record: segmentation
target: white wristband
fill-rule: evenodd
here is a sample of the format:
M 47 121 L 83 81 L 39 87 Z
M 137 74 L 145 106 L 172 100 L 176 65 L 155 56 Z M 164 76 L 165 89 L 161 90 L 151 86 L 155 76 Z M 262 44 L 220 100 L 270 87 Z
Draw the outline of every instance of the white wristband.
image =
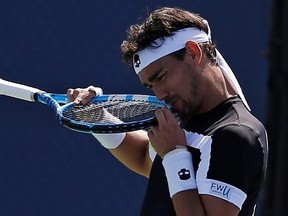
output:
M 124 139 L 126 135 L 126 133 L 118 133 L 100 134 L 92 133 L 93 136 L 100 142 L 102 146 L 108 149 L 114 149 L 118 147 L 122 142 Z M 105 109 L 103 109 L 103 120 L 104 118 L 106 122 L 111 122 L 109 123 L 118 124 L 123 123 L 121 120 L 114 116 Z
M 126 133 L 122 133 L 106 134 L 98 134 L 92 133 L 93 136 L 100 142 L 102 146 L 108 149 L 114 149 L 118 147 L 122 142 L 124 139 L 126 135 Z
M 195 173 L 192 160 L 192 156 L 190 152 L 186 149 L 180 148 L 178 148 L 166 154 L 163 159 L 162 163 L 166 173 L 166 176 L 168 184 L 171 199 L 176 193 L 178 193 L 179 192 L 197 188 L 195 176 Z

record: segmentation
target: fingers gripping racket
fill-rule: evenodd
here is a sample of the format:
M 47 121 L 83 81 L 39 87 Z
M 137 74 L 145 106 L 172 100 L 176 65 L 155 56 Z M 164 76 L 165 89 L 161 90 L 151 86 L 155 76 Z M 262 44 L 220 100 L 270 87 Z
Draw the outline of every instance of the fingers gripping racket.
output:
M 45 91 L 32 87 L 0 79 L 0 95 L 4 95 L 32 102 L 39 102 L 49 106 L 55 111 L 57 118 L 61 124 L 70 129 L 87 133 L 116 133 L 144 129 L 148 128 L 153 125 L 158 124 L 154 112 L 168 105 L 163 102 L 158 100 L 155 96 L 143 95 L 124 94 L 114 95 L 116 94 L 103 95 L 92 98 L 90 102 L 86 105 L 75 105 L 71 102 L 69 102 L 65 94 L 60 94 L 46 93 Z

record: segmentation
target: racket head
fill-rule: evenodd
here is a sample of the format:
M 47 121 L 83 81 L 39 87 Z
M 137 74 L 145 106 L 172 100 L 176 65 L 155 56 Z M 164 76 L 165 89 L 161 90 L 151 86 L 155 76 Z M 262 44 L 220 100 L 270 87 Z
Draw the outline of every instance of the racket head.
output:
M 155 111 L 164 107 L 171 108 L 164 102 L 158 100 L 155 96 L 145 95 L 122 94 L 118 95 L 113 94 L 111 95 L 103 95 L 92 98 L 90 102 L 86 105 L 75 106 L 72 102 L 61 107 L 57 112 L 60 123 L 70 129 L 82 132 L 91 133 L 116 133 L 125 132 L 149 128 L 150 126 L 158 124 L 155 115 Z

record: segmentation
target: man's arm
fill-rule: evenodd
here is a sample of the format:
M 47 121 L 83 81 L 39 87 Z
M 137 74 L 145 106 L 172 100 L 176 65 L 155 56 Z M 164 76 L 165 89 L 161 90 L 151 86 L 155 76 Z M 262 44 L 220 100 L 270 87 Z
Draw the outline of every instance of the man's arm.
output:
M 157 153 L 162 157 L 167 179 L 169 187 L 170 195 L 172 197 L 173 203 L 177 216 L 184 216 L 188 215 L 199 216 L 205 215 L 212 216 L 236 216 L 239 212 L 239 208 L 227 201 L 210 195 L 199 195 L 197 188 L 194 168 L 193 168 L 191 155 L 186 148 L 187 146 L 185 135 L 171 112 L 167 109 L 156 111 L 156 115 L 158 122 L 158 126 L 154 126 L 148 134 L 152 144 Z M 188 170 L 187 178 L 183 181 L 179 180 L 177 172 L 182 167 L 186 167 L 184 171 Z
M 121 162 L 127 167 L 133 171 L 147 177 L 149 177 L 150 170 L 152 165 L 152 160 L 150 159 L 148 147 L 149 147 L 149 143 L 147 133 L 144 131 L 136 131 L 134 132 L 129 132 L 127 133 L 125 138 L 121 144 L 116 148 L 115 149 L 111 149 L 110 152 Z
M 199 195 L 196 189 L 195 190 L 191 190 L 180 192 L 174 195 L 172 198 L 175 210 L 177 214 L 177 216 L 188 216 L 192 215 L 191 213 L 196 216 L 200 216 L 204 215 L 209 216 L 237 216 L 239 212 L 239 209 L 234 205 L 222 199 L 213 196 L 207 195 Z

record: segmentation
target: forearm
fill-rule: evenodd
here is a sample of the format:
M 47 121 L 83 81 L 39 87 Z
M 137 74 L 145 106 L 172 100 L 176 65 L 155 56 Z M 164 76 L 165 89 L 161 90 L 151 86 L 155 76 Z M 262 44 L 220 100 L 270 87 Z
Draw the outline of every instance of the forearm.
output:
M 187 216 L 192 214 L 196 216 L 200 216 L 205 215 L 204 206 L 203 206 L 199 195 L 197 190 L 197 186 L 194 169 L 192 161 L 192 156 L 186 148 L 181 146 L 168 153 L 164 155 L 162 163 L 165 170 L 167 180 L 169 189 L 170 196 L 173 202 L 174 208 L 178 216 Z
M 149 142 L 148 140 L 147 133 L 143 131 L 134 131 L 136 132 L 131 132 L 127 133 L 125 138 L 121 144 L 116 148 L 115 149 L 111 149 L 110 152 L 121 162 L 127 167 L 133 171 L 147 177 L 149 176 L 150 171 L 152 164 L 152 162 L 149 156 L 148 150 L 148 146 Z
M 106 148 L 121 162 L 127 167 L 133 171 L 145 176 L 148 177 L 149 175 L 152 162 L 149 156 L 148 149 L 148 137 L 146 131 L 136 131 L 123 134 L 103 134 L 105 135 L 99 134 L 93 134 L 98 141 Z
M 188 190 L 180 192 L 176 194 L 172 197 L 174 208 L 176 212 L 177 216 L 191 216 L 193 212 L 193 216 L 202 216 L 206 215 L 205 212 L 204 208 L 197 190 L 195 189 L 191 189 L 193 190 Z

